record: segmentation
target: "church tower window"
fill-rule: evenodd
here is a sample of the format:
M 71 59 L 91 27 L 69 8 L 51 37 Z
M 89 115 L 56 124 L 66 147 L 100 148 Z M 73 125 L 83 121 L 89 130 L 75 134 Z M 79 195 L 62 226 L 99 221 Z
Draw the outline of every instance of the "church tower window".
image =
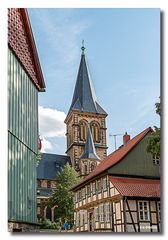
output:
M 99 143 L 100 141 L 100 131 L 99 124 L 95 122 L 91 123 L 91 130 L 94 143 L 95 142 Z
M 85 141 L 86 140 L 87 132 L 87 123 L 83 121 L 82 120 L 79 124 L 79 135 L 80 141 Z

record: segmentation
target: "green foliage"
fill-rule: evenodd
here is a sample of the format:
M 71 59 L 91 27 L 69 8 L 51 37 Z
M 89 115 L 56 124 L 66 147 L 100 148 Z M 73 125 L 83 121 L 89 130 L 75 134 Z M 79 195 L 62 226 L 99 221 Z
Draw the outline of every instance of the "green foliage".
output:
M 79 181 L 75 169 L 68 164 L 66 164 L 60 173 L 57 175 L 56 180 L 56 188 L 54 191 L 52 196 L 49 201 L 49 205 L 52 206 L 57 205 L 56 212 L 57 219 L 56 220 L 57 222 L 60 218 L 62 223 L 66 220 L 70 223 L 73 221 L 73 212 L 74 206 L 73 199 L 74 195 L 72 191 L 69 190 Z
M 160 159 L 160 128 L 157 128 L 155 125 L 154 130 L 150 135 L 148 139 L 147 150 L 147 152 L 151 153 L 153 157 L 153 158 Z
M 151 153 L 153 157 L 153 158 L 158 159 L 160 159 L 160 128 L 159 128 L 155 126 L 154 125 L 154 130 L 150 135 L 148 139 L 147 148 L 147 152 Z M 161 115 L 161 111 L 160 102 L 158 102 L 155 104 L 156 108 L 156 112 L 159 116 Z
M 37 168 L 41 159 L 41 154 L 40 150 L 38 150 L 36 158 L 36 166 Z
M 43 220 L 41 228 L 46 229 L 58 229 L 58 227 L 56 223 L 54 221 L 53 223 L 48 219 L 44 219 L 44 222 Z
M 161 117 L 161 109 L 160 102 L 157 102 L 155 105 L 156 109 L 156 113 L 160 115 Z

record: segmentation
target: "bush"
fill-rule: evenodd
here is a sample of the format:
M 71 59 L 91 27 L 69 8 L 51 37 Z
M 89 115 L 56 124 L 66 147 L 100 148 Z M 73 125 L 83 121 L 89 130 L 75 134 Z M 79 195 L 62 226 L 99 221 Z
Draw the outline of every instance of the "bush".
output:
M 42 223 L 42 227 L 40 228 L 47 229 L 58 229 L 58 223 L 57 225 L 54 221 L 53 223 L 48 219 L 44 219 L 44 221 Z

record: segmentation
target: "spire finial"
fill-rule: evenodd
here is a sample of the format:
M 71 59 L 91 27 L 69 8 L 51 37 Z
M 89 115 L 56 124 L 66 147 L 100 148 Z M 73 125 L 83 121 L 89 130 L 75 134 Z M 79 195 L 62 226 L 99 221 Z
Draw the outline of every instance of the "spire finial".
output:
M 82 40 L 82 45 L 81 49 L 82 51 L 82 55 L 84 55 L 85 48 L 84 45 L 84 40 Z

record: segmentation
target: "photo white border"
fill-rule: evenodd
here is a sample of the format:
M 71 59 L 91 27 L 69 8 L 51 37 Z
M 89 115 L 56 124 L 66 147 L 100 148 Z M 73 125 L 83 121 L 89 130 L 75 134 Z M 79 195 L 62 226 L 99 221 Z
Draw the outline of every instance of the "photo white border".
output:
M 114 0 L 66 0 L 62 0 L 57 1 L 51 0 L 44 1 L 36 0 L 1 0 L 0 5 L 0 69 L 1 83 L 0 106 L 1 113 L 0 116 L 0 132 L 1 166 L 0 168 L 1 184 L 0 207 L 1 205 L 0 229 L 1 239 L 8 239 L 11 237 L 19 238 L 34 237 L 41 240 L 41 238 L 60 238 L 64 239 L 71 238 L 75 239 L 84 238 L 101 239 L 107 238 L 120 239 L 133 237 L 134 238 L 144 237 L 150 239 L 157 238 L 167 238 L 168 229 L 165 222 L 168 218 L 167 217 L 167 206 L 166 201 L 168 198 L 167 184 L 168 178 L 166 169 L 168 170 L 167 162 L 168 162 L 166 158 L 167 154 L 166 147 L 166 143 L 168 142 L 167 129 L 166 123 L 168 111 L 167 96 L 168 84 L 168 80 L 166 74 L 166 66 L 167 48 L 166 44 L 168 40 L 166 28 L 168 19 L 167 15 L 168 13 L 168 0 Z M 27 234 L 18 234 L 13 235 L 7 232 L 7 8 L 11 7 L 42 8 L 160 8 L 163 13 L 163 26 L 162 24 L 163 37 L 162 44 L 164 41 L 162 61 L 163 66 L 162 81 L 165 82 L 161 84 L 164 88 L 162 93 L 164 102 L 164 116 L 162 122 L 162 128 L 164 127 L 162 143 L 164 146 L 163 154 L 164 164 L 163 173 L 164 177 L 163 192 L 162 196 L 164 201 L 163 218 L 165 226 L 163 227 L 164 233 L 161 235 L 155 234 L 155 233 L 144 236 L 144 234 L 113 234 L 113 233 L 104 235 L 100 234 L 88 235 L 83 234 L 55 235 L 51 235 L 39 234 L 35 235 Z

